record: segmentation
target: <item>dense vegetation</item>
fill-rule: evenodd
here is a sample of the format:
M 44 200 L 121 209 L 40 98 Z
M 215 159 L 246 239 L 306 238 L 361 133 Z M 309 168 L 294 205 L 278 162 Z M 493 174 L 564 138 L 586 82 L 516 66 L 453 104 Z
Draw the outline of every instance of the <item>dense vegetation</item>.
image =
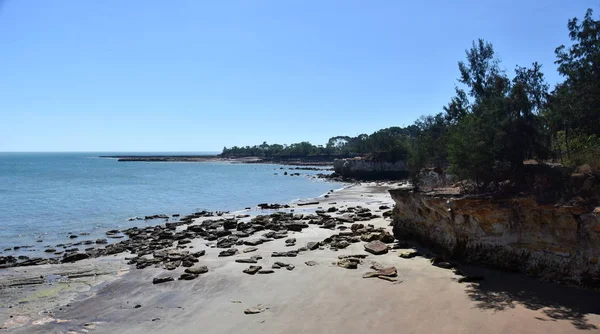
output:
M 582 21 L 574 17 L 568 23 L 569 36 L 573 42 L 571 46 L 559 46 L 555 51 L 558 70 L 564 80 L 551 90 L 544 78 L 541 65 L 535 62 L 529 67 L 516 66 L 512 77 L 502 68 L 492 44 L 480 39 L 466 51 L 466 59 L 458 63 L 460 75 L 455 97 L 436 115 L 422 117 L 411 126 L 382 129 L 370 135 L 362 134 L 356 137 L 340 136 L 331 138 L 325 146 L 305 142 L 289 145 L 269 145 L 265 143 L 257 146 L 224 148 L 223 156 L 289 156 L 334 155 L 342 156 L 369 155 L 374 158 L 390 160 L 407 159 L 411 170 L 416 171 L 426 167 L 448 167 L 461 178 L 468 178 L 483 183 L 502 179 L 507 173 L 518 171 L 526 160 L 555 161 L 571 166 L 589 163 L 593 168 L 600 168 L 600 20 L 593 20 L 593 11 L 589 8 Z

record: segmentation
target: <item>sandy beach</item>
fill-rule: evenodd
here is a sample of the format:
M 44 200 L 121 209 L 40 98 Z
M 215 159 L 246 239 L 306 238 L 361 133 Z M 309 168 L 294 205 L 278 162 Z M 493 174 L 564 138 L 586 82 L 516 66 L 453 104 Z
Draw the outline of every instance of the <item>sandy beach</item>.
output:
M 327 247 L 301 252 L 295 257 L 272 257 L 272 252 L 290 251 L 285 238 L 258 245 L 256 251 L 227 257 L 217 257 L 223 249 L 214 248 L 214 243 L 197 237 L 187 246 L 190 251 L 206 250 L 206 254 L 199 258 L 199 264 L 208 266 L 209 271 L 192 280 L 179 280 L 153 285 L 153 278 L 168 275 L 176 278 L 186 269 L 181 267 L 169 272 L 162 268 L 136 269 L 126 263 L 127 254 L 90 259 L 68 264 L 10 268 L 0 271 L 1 300 L 0 321 L 2 329 L 17 333 L 327 333 L 561 333 L 572 333 L 600 329 L 600 293 L 543 282 L 514 274 L 476 267 L 459 266 L 465 274 L 483 276 L 484 280 L 474 283 L 458 283 L 459 276 L 450 270 L 434 266 L 428 257 L 418 256 L 408 259 L 399 257 L 399 253 L 415 248 L 403 243 L 382 256 L 365 253 L 364 242 L 351 243 L 347 248 L 334 251 Z M 388 190 L 396 185 L 363 182 L 314 200 L 320 203 L 293 207 L 296 212 L 335 207 L 339 209 L 362 206 L 380 217 L 385 210 L 382 206 L 394 206 Z M 341 231 L 310 225 L 301 232 L 289 232 L 287 238 L 296 238 L 296 248 L 305 246 L 309 242 L 319 242 Z M 256 255 L 263 256 L 257 264 L 268 270 L 277 261 L 294 265 L 293 270 L 277 269 L 271 274 L 249 275 L 241 272 L 250 265 L 234 261 Z M 398 273 L 395 282 L 374 278 L 363 278 L 363 274 L 370 272 L 373 260 L 383 267 L 395 267 Z M 339 256 L 353 254 L 367 255 L 355 270 L 338 267 Z M 390 218 L 379 217 L 362 223 L 391 231 Z M 257 314 L 245 314 L 251 308 L 257 310 Z M 416 248 L 423 254 L 429 254 L 428 250 Z

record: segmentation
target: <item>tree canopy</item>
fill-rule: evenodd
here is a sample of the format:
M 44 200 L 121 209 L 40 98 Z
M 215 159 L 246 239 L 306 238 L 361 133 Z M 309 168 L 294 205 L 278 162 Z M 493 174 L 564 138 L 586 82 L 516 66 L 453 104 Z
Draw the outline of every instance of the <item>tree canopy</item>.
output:
M 411 171 L 415 173 L 425 167 L 447 167 L 460 178 L 467 178 L 483 183 L 497 181 L 523 168 L 524 161 L 532 159 L 540 161 L 554 160 L 572 166 L 586 163 L 600 169 L 600 20 L 593 19 L 593 11 L 588 9 L 582 20 L 575 18 L 569 20 L 567 26 L 572 45 L 556 47 L 555 54 L 558 71 L 565 79 L 551 89 L 545 80 L 541 64 L 534 61 L 529 67 L 516 66 L 510 75 L 503 67 L 492 44 L 482 39 L 475 41 L 465 53 L 465 59 L 458 62 L 459 75 L 454 95 L 440 113 L 428 116 L 423 116 L 407 127 L 390 127 L 367 135 L 331 137 L 325 146 L 302 142 L 289 145 L 269 144 L 241 147 L 224 148 L 223 156 L 298 156 L 331 155 L 340 157 L 362 155 L 389 161 L 407 160 Z

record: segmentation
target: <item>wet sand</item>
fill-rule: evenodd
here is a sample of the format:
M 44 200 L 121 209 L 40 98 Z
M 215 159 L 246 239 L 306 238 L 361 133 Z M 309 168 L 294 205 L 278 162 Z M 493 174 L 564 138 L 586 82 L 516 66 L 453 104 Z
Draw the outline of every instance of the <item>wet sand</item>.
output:
M 1 293 L 0 323 L 18 333 L 262 333 L 364 333 L 370 331 L 385 333 L 572 333 L 584 330 L 597 331 L 600 326 L 600 293 L 542 282 L 518 275 L 471 267 L 460 267 L 468 274 L 484 275 L 485 280 L 477 283 L 457 283 L 458 276 L 449 270 L 433 266 L 426 257 L 398 258 L 399 249 L 380 255 L 369 255 L 357 269 L 344 269 L 336 265 L 339 255 L 364 254 L 363 242 L 353 243 L 346 249 L 333 251 L 328 248 L 300 253 L 297 257 L 271 258 L 272 251 L 289 251 L 284 238 L 260 245 L 256 252 L 228 257 L 216 257 L 222 249 L 208 247 L 203 239 L 193 239 L 191 245 L 195 251 L 205 249 L 207 254 L 200 258 L 199 264 L 208 266 L 209 272 L 193 280 L 152 284 L 152 279 L 167 272 L 160 268 L 130 269 L 124 263 L 123 256 L 86 260 L 69 265 L 63 265 L 11 268 L 0 273 L 0 284 L 6 286 L 6 281 L 29 275 L 30 280 L 47 271 L 65 272 L 92 268 L 101 275 L 78 278 L 86 282 L 49 283 L 7 287 Z M 381 215 L 380 205 L 393 205 L 386 186 L 362 184 L 333 193 L 329 198 L 318 198 L 319 204 L 301 208 L 308 209 L 362 205 Z M 237 258 L 247 258 L 253 255 L 264 256 L 257 264 L 269 269 L 276 260 L 295 265 L 295 270 L 278 269 L 272 274 L 247 275 L 241 272 L 249 265 L 233 262 Z M 320 241 L 337 232 L 310 225 L 301 232 L 291 232 L 287 235 L 297 239 L 295 248 L 303 246 L 310 241 Z M 400 282 L 394 283 L 374 278 L 361 278 L 369 269 L 371 261 L 397 268 Z M 363 223 L 391 229 L 389 218 L 378 218 Z M 66 288 L 55 293 L 40 293 L 44 288 L 53 289 L 56 284 L 70 284 L 78 288 Z M 245 314 L 244 310 L 258 305 L 267 309 L 257 314 Z M 176 278 L 185 268 L 178 268 L 168 274 Z M 305 261 L 315 261 L 318 265 L 308 266 Z M 50 303 L 45 295 L 56 296 Z M 50 313 L 38 313 L 44 308 Z

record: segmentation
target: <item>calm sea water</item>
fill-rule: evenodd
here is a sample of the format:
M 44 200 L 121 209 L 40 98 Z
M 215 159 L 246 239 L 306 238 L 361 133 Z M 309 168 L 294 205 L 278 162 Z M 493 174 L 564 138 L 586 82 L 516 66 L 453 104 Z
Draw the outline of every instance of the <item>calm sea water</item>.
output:
M 98 158 L 99 153 L 0 153 L 0 250 L 17 245 L 32 245 L 39 251 L 46 245 L 69 242 L 68 233 L 91 233 L 76 240 L 84 240 L 104 236 L 104 231 L 111 229 L 162 223 L 158 220 L 129 222 L 126 218 L 157 214 L 189 213 L 202 209 L 214 211 L 239 210 L 265 202 L 284 203 L 299 199 L 318 196 L 342 185 L 309 178 L 307 174 L 318 173 L 313 171 L 300 171 L 301 177 L 282 176 L 287 166 L 255 164 L 134 162 L 119 162 L 115 159 Z

